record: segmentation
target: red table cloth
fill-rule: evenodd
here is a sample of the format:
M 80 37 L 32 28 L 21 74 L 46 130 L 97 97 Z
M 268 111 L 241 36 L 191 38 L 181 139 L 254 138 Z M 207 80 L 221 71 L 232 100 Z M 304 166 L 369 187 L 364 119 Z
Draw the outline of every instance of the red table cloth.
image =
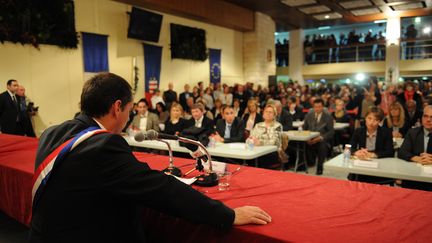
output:
M 273 220 L 270 224 L 262 226 L 251 225 L 234 227 L 228 232 L 222 232 L 207 226 L 194 224 L 149 210 L 144 212 L 145 227 L 152 233 L 149 237 L 157 236 L 160 241 L 170 240 L 177 241 L 194 241 L 203 240 L 217 242 L 223 241 L 232 242 L 236 241 L 253 242 L 368 242 L 429 242 L 432 237 L 432 193 L 428 192 L 354 182 L 247 167 L 243 167 L 231 178 L 231 190 L 219 192 L 217 187 L 196 189 L 213 198 L 222 201 L 230 207 L 236 207 L 244 205 L 255 205 L 261 207 L 271 215 Z M 30 193 L 37 140 L 29 138 L 0 134 L 0 209 L 21 223 L 28 224 L 29 220 L 31 201 Z M 153 169 L 162 169 L 167 166 L 168 158 L 164 156 L 142 153 L 135 153 L 137 158 L 148 163 Z M 187 159 L 175 158 L 176 165 L 187 165 L 194 161 Z M 238 165 L 228 165 L 231 171 L 237 170 Z M 189 165 L 182 168 L 183 173 L 193 167 Z

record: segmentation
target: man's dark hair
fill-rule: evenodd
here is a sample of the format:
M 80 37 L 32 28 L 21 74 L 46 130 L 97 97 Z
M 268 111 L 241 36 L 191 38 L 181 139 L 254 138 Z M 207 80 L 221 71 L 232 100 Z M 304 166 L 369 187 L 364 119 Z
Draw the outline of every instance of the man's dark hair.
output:
M 368 110 L 365 115 L 365 118 L 370 114 L 374 115 L 377 120 L 382 121 L 384 118 L 384 113 L 381 108 L 374 106 L 372 106 L 368 108 Z
M 143 103 L 141 102 L 145 103 L 146 106 L 149 107 L 148 101 L 144 98 L 142 98 L 137 102 L 137 106 L 139 103 Z
M 110 73 L 102 73 L 95 76 L 89 80 L 85 82 L 82 92 L 80 106 L 83 113 L 89 116 L 97 118 L 101 117 L 109 113 L 110 107 L 118 100 L 120 100 L 122 104 L 121 105 L 122 111 L 127 104 L 132 101 L 132 96 L 131 87 L 128 82 L 121 77 L 117 75 Z
M 318 98 L 314 100 L 313 104 L 315 104 L 322 103 L 320 104 L 324 105 L 324 100 L 320 98 Z
M 7 85 L 9 86 L 13 83 L 11 82 L 18 82 L 14 79 L 11 79 L 7 81 Z

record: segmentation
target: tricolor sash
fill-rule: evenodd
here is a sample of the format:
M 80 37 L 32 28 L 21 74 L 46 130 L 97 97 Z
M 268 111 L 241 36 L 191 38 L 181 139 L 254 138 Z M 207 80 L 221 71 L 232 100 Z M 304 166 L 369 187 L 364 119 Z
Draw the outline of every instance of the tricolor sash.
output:
M 88 138 L 96 134 L 105 133 L 109 132 L 98 127 L 89 127 L 76 135 L 75 137 L 68 140 L 64 143 L 55 149 L 50 155 L 46 157 L 43 161 L 38 167 L 33 177 L 32 197 L 32 202 L 34 206 L 46 186 L 51 174 L 53 168 L 59 164 L 65 156 L 82 142 Z

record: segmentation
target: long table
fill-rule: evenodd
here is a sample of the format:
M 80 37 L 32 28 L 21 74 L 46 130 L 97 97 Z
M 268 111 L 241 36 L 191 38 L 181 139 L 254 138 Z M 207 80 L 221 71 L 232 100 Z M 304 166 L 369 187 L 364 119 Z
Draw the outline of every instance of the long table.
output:
M 428 182 L 432 183 L 432 174 L 425 172 L 429 166 L 423 166 L 412 162 L 408 162 L 397 158 L 390 158 L 372 159 L 378 163 L 378 168 L 373 168 L 361 166 L 355 166 L 351 163 L 343 164 L 343 154 L 341 154 L 324 163 L 325 170 L 340 172 L 383 177 L 398 179 L 412 180 L 415 181 Z
M 297 172 L 299 165 L 303 164 L 305 167 L 305 172 L 308 173 L 308 169 L 306 155 L 306 141 L 307 141 L 314 138 L 319 136 L 320 134 L 319 132 L 309 131 L 302 131 L 293 130 L 284 132 L 287 136 L 288 134 L 289 141 L 293 141 L 297 143 L 294 144 L 296 151 L 296 159 L 294 167 L 294 172 Z M 303 160 L 302 164 L 301 162 L 300 164 L 300 157 L 302 154 Z
M 430 217 L 430 206 L 432 202 L 432 193 L 428 192 L 347 181 L 249 167 L 236 165 L 228 165 L 229 171 L 235 171 L 231 181 L 231 189 L 227 191 L 218 191 L 217 187 L 203 188 L 193 187 L 210 197 L 223 202 L 231 207 L 246 205 L 256 205 L 267 211 L 272 217 L 272 222 L 263 226 L 250 225 L 242 226 L 235 226 L 226 233 L 204 225 L 199 225 L 146 209 L 142 217 L 150 238 L 157 242 L 195 242 L 199 241 L 214 242 L 383 242 L 429 242 L 432 237 L 432 217 Z M 0 134 L 0 210 L 28 226 L 31 210 L 31 179 L 33 175 L 34 160 L 37 143 L 36 139 Z M 143 153 L 134 153 L 140 161 L 146 162 L 154 169 L 164 169 L 168 163 L 168 157 L 159 155 Z M 190 169 L 192 160 L 177 157 L 176 162 L 185 171 Z
M 249 150 L 245 148 L 245 143 L 216 143 L 215 147 L 208 147 L 207 149 L 211 156 L 215 156 L 227 158 L 246 160 L 252 160 L 267 154 L 277 151 L 277 147 L 272 145 L 262 146 L 254 146 L 253 150 Z M 169 150 L 166 144 L 162 142 L 154 140 L 145 140 L 141 142 L 137 142 L 135 139 L 128 136 L 123 136 L 130 146 L 146 148 L 160 150 Z M 164 140 L 170 143 L 171 147 L 174 152 L 190 153 L 191 151 L 186 148 L 179 145 L 178 141 L 172 140 Z
M 341 130 L 342 130 L 349 127 L 349 123 L 341 123 L 337 122 L 334 124 L 334 128 L 336 131 Z M 301 126 L 303 126 L 304 122 L 302 121 L 294 121 L 293 123 L 293 127 L 296 128 L 297 128 Z

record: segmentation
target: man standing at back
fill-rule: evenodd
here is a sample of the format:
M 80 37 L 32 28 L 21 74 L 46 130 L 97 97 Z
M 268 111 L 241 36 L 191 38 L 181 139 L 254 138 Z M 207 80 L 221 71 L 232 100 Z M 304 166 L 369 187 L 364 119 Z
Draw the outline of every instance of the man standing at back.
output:
M 33 188 L 34 192 L 30 242 L 144 242 L 145 238 L 139 224 L 138 208 L 142 206 L 198 223 L 202 223 L 225 229 L 232 226 L 251 223 L 264 224 L 271 221 L 270 216 L 257 207 L 243 207 L 231 209 L 220 202 L 211 199 L 174 178 L 159 171 L 153 170 L 145 163 L 139 162 L 134 156 L 126 141 L 119 135 L 129 118 L 129 114 L 132 108 L 132 97 L 131 88 L 127 81 L 115 74 L 104 73 L 95 76 L 84 84 L 81 96 L 81 114 L 74 119 L 48 129 L 41 135 L 35 164 L 38 174 L 39 166 L 58 153 L 57 148 L 62 145 L 69 144 L 70 139 L 75 138 L 73 149 L 60 152 L 61 156 L 57 156 L 47 181 L 38 185 L 37 180 Z M 85 138 L 88 131 L 94 135 Z
M 21 124 L 20 117 L 20 111 L 19 107 L 20 107 L 18 98 L 16 94 L 19 86 L 16 80 L 11 79 L 7 81 L 7 90 L 0 94 L 0 128 L 2 133 L 20 135 L 24 135 L 24 130 Z
M 165 102 L 168 111 L 169 110 L 170 110 L 171 105 L 173 102 L 177 102 L 177 95 L 176 91 L 173 90 L 173 84 L 171 81 L 168 85 L 168 90 L 164 91 L 163 95 L 163 99 Z

